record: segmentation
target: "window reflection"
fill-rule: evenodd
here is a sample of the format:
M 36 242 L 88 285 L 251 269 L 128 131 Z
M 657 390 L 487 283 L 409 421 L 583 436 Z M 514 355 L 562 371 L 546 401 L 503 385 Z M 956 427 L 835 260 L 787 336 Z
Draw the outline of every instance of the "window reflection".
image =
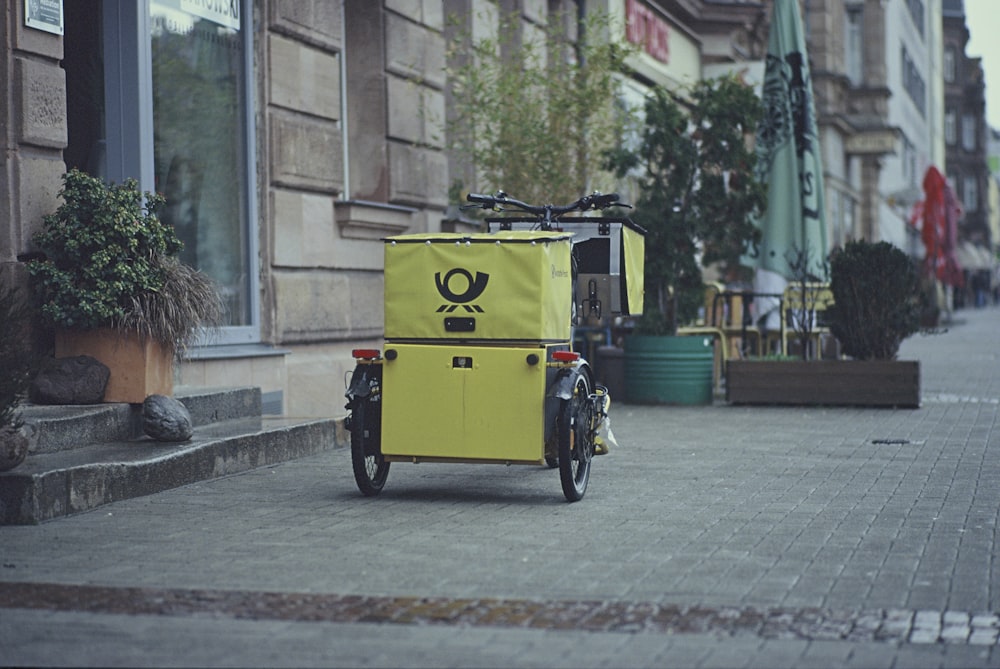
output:
M 209 274 L 219 285 L 227 306 L 226 325 L 245 325 L 250 323 L 247 259 L 247 229 L 243 89 L 243 44 L 239 29 L 238 3 L 217 3 L 237 12 L 236 16 L 205 11 L 205 3 L 190 3 L 183 0 L 158 0 L 150 3 L 155 178 L 157 190 L 165 195 L 167 202 L 161 218 L 172 225 L 185 245 L 181 260 Z

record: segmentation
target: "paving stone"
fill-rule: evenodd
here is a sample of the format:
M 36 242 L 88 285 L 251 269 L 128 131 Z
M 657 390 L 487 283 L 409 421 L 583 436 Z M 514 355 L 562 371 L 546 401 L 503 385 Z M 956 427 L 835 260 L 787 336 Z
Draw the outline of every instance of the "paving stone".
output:
M 918 610 L 913 619 L 913 627 L 923 629 L 937 629 L 941 627 L 942 623 L 942 613 L 938 611 Z
M 930 628 L 914 628 L 910 634 L 909 639 L 909 643 L 920 644 L 936 644 L 940 637 L 938 629 Z
M 968 640 L 969 644 L 980 645 L 993 645 L 997 643 L 998 639 L 998 631 L 995 629 L 973 628 Z
M 969 638 L 971 630 L 968 626 L 960 625 L 947 625 L 940 631 L 940 638 L 947 643 L 963 643 Z
M 944 626 L 968 626 L 970 623 L 970 616 L 967 612 L 953 611 L 945 611 L 941 619 Z
M 1000 616 L 993 614 L 975 614 L 971 620 L 971 625 L 975 628 L 991 628 L 993 629 L 1000 628 Z

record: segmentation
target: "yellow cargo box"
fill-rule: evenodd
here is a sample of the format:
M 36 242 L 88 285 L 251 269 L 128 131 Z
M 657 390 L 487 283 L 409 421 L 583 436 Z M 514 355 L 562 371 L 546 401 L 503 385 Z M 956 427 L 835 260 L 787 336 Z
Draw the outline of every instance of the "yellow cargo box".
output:
M 541 464 L 544 460 L 546 389 L 556 371 L 545 364 L 555 349 L 566 349 L 568 345 L 526 346 L 496 346 L 473 343 L 449 345 L 399 343 L 386 345 L 395 352 L 383 363 L 381 452 L 390 460 L 445 461 L 480 461 Z M 550 400 L 547 406 L 553 418 L 557 400 Z
M 385 338 L 389 340 L 420 340 L 565 341 L 570 338 L 572 301 L 571 232 L 506 231 L 493 234 L 439 233 L 395 236 L 385 239 Z

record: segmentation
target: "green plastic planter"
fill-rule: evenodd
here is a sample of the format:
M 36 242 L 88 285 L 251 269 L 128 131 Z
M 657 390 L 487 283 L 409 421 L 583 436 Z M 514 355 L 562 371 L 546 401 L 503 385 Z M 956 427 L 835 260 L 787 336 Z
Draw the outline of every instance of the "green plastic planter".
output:
M 633 335 L 626 337 L 624 358 L 625 372 L 625 397 L 627 402 L 638 404 L 665 404 L 696 405 L 711 404 L 713 397 L 713 378 L 714 350 L 712 338 L 703 336 L 663 336 Z

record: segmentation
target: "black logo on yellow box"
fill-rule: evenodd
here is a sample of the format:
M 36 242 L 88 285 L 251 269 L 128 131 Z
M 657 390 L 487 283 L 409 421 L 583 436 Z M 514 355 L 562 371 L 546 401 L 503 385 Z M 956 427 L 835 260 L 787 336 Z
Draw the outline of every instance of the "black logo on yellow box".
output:
M 442 279 L 441 272 L 435 273 L 435 281 L 437 289 L 440 295 L 452 304 L 442 304 L 437 310 L 438 313 L 445 312 L 450 313 L 456 310 L 460 304 L 468 312 L 474 312 L 483 313 L 483 309 L 479 306 L 474 304 L 468 304 L 482 295 L 488 283 L 489 275 L 482 272 L 476 272 L 475 277 L 467 270 L 463 268 L 455 268 L 448 271 Z M 464 278 L 464 291 L 460 293 L 453 292 L 452 281 L 456 274 Z

